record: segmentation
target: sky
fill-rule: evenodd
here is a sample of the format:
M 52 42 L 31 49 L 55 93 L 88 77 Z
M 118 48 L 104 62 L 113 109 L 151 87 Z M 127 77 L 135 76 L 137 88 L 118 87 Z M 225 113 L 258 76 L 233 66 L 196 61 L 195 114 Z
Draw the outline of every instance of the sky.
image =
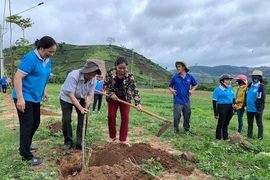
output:
M 11 0 L 11 14 L 16 14 L 36 5 L 40 2 L 44 2 L 44 4 L 20 14 L 24 18 L 29 18 L 34 23 L 32 27 L 25 30 L 25 36 L 32 44 L 35 40 L 47 35 L 52 37 L 58 42 L 63 42 L 78 45 L 93 45 L 108 44 L 108 37 L 115 38 L 112 44 L 132 49 L 142 55 L 161 66 L 172 70 L 176 61 L 186 61 L 188 66 L 199 65 L 209 66 L 224 65 L 247 66 L 253 67 L 264 66 L 270 66 L 270 0 L 170 0 L 166 1 L 162 0 L 47 0 L 40 1 L 26 0 Z M 12 34 L 11 45 L 22 36 L 22 30 L 16 25 L 12 25 Z M 3 40 L 3 47 L 10 47 L 10 33 L 9 24 L 5 24 Z M 5 16 L 9 16 L 8 0 L 4 15 L 4 4 L 5 0 L 0 0 L 0 4 L 1 25 Z

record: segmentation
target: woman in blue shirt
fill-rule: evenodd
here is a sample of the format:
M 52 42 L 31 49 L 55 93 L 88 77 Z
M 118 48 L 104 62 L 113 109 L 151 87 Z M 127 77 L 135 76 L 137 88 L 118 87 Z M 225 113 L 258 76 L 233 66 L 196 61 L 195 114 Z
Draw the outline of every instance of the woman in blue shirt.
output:
M 263 125 L 262 120 L 263 112 L 265 105 L 266 92 L 265 87 L 261 82 L 263 81 L 263 72 L 259 70 L 254 70 L 252 74 L 249 75 L 252 77 L 252 83 L 249 84 L 246 93 L 245 103 L 246 107 L 248 124 L 248 128 L 247 137 L 252 139 L 253 135 L 253 127 L 254 117 L 256 118 L 256 122 L 258 127 L 258 136 L 256 136 L 260 139 L 263 139 Z
M 233 111 L 235 107 L 234 91 L 233 90 L 231 86 L 231 80 L 233 79 L 230 75 L 226 74 L 222 74 L 219 79 L 220 83 L 220 86 L 215 89 L 213 93 L 212 99 L 213 105 L 214 115 L 217 120 L 218 118 L 218 123 L 216 129 L 216 139 L 221 140 L 223 137 L 223 140 L 228 140 L 228 126 L 233 115 Z
M 19 150 L 23 160 L 26 160 L 30 162 L 30 165 L 36 166 L 42 164 L 42 160 L 34 158 L 33 154 L 30 152 L 33 150 L 38 150 L 38 148 L 31 147 L 32 141 L 33 136 L 38 128 L 40 123 L 40 103 L 43 99 L 44 102 L 48 101 L 48 95 L 46 89 L 46 85 L 49 79 L 51 71 L 51 61 L 50 57 L 54 55 L 56 51 L 56 43 L 54 39 L 48 36 L 45 36 L 35 42 L 36 49 L 26 54 L 22 59 L 19 66 L 17 71 L 14 77 L 14 89 L 12 95 L 16 106 L 19 119 L 20 127 L 20 146 Z

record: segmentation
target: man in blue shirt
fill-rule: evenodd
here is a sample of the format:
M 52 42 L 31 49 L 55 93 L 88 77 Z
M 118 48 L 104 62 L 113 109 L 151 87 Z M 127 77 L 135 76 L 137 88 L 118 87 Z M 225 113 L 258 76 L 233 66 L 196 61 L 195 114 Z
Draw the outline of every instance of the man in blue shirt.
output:
M 2 92 L 5 93 L 6 93 L 6 88 L 7 84 L 6 79 L 4 76 L 1 80 L 2 88 Z
M 171 81 L 170 79 L 169 89 L 173 95 L 174 109 L 174 132 L 179 135 L 179 125 L 181 116 L 181 112 L 183 112 L 184 120 L 183 126 L 186 132 L 190 133 L 190 118 L 191 114 L 190 101 L 190 97 L 194 92 L 198 85 L 198 84 L 195 79 L 191 74 L 188 74 L 189 69 L 187 68 L 187 64 L 184 62 L 177 62 L 176 61 L 175 66 L 178 71 L 178 73 L 172 77 Z M 190 86 L 192 86 L 192 89 L 190 89 Z

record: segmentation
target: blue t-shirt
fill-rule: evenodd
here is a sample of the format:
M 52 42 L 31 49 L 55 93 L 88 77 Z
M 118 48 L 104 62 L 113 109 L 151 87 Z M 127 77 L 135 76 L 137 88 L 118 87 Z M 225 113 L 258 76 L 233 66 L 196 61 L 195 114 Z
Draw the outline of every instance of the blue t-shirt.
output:
M 187 73 L 185 78 L 182 78 L 180 74 L 177 74 L 173 76 L 170 82 L 169 87 L 174 88 L 172 89 L 176 90 L 176 96 L 173 97 L 174 104 L 175 103 L 180 103 L 178 104 L 189 103 L 190 101 L 189 95 L 190 85 L 195 86 L 198 84 L 195 79 L 192 75 Z
M 96 88 L 95 89 L 99 91 L 102 91 L 103 83 L 102 81 L 98 81 L 97 79 L 96 84 Z M 101 94 L 99 92 L 95 92 L 95 94 Z
M 4 77 L 0 80 L 2 85 L 6 85 L 6 77 L 5 79 Z
M 255 103 L 257 98 L 258 92 L 260 85 L 260 83 L 259 83 L 255 85 L 252 84 L 248 90 L 247 95 L 247 100 L 246 98 L 247 103 L 245 104 L 247 104 L 246 109 L 247 112 L 257 112 L 257 108 Z
M 219 87 L 215 88 L 214 93 L 213 91 L 212 99 L 218 102 L 216 103 L 218 104 L 231 104 L 233 103 L 234 93 L 233 89 L 232 87 L 226 88 L 225 88 L 220 85 Z
M 26 54 L 22 59 L 18 68 L 18 70 L 27 75 L 22 79 L 22 92 L 24 100 L 32 102 L 37 103 L 42 101 L 43 93 L 50 76 L 52 64 L 50 58 L 47 59 L 43 61 L 39 54 L 37 50 L 35 50 Z M 13 98 L 17 99 L 16 91 L 14 88 L 12 95 Z

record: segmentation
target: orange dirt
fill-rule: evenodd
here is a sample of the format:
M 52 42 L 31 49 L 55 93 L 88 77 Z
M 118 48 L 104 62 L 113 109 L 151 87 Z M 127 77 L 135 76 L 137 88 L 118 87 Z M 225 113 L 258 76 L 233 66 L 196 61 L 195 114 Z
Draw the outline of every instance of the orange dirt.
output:
M 172 173 L 175 174 L 175 173 L 180 174 L 184 176 L 190 176 L 194 170 L 194 167 L 186 167 L 183 163 L 179 163 L 180 156 L 176 156 L 162 150 L 153 148 L 149 145 L 144 143 L 137 143 L 131 146 L 125 144 L 117 143 L 108 143 L 103 146 L 97 147 L 92 153 L 90 159 L 90 166 L 82 170 L 81 167 L 81 152 L 72 149 L 72 150 L 67 151 L 59 147 L 55 149 L 54 153 L 58 155 L 64 155 L 61 160 L 57 163 L 60 170 L 60 179 L 78 179 L 82 180 L 91 179 L 108 179 L 112 180 L 123 179 L 157 179 L 154 177 L 152 177 L 141 169 L 142 159 L 148 160 L 152 158 L 161 163 L 165 170 L 166 174 Z M 86 150 L 86 156 L 88 153 Z
M 53 123 L 47 122 L 47 128 L 48 126 L 50 130 L 51 129 L 53 132 L 52 131 L 51 135 L 55 135 L 55 133 L 59 132 L 62 128 L 62 122 L 57 122 Z
M 57 116 L 59 115 L 55 113 L 42 108 L 40 109 L 40 113 L 41 115 L 50 116 Z

